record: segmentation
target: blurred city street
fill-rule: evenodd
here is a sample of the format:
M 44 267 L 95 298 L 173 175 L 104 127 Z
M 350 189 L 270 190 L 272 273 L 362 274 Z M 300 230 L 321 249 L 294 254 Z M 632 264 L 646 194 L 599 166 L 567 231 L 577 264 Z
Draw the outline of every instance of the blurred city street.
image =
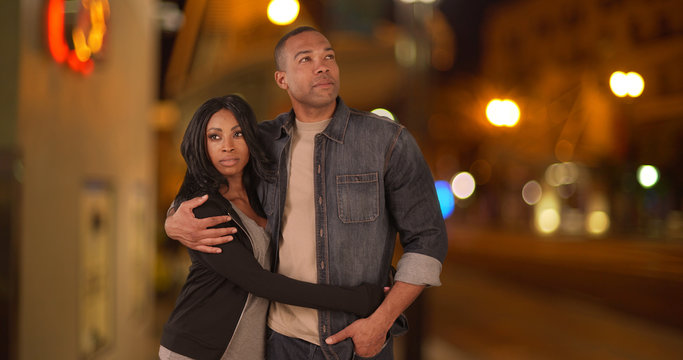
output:
M 428 314 L 429 337 L 435 346 L 422 350 L 427 359 L 468 359 L 678 359 L 683 352 L 683 317 L 680 305 L 683 301 L 683 247 L 679 244 L 661 244 L 649 242 L 636 242 L 617 244 L 612 240 L 585 240 L 531 239 L 499 233 L 459 234 L 457 229 L 450 228 L 453 239 L 442 277 L 443 286 L 426 290 L 425 308 Z

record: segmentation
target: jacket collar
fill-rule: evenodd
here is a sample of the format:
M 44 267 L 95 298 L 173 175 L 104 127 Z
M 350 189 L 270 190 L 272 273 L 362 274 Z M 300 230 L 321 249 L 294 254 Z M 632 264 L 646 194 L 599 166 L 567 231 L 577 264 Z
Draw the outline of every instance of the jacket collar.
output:
M 334 141 L 343 144 L 344 138 L 350 115 L 350 109 L 339 96 L 336 99 L 336 107 L 332 119 L 327 127 L 323 130 L 322 134 Z M 291 136 L 292 130 L 294 125 L 295 117 L 293 109 L 285 115 L 278 138 L 280 139 L 286 136 Z

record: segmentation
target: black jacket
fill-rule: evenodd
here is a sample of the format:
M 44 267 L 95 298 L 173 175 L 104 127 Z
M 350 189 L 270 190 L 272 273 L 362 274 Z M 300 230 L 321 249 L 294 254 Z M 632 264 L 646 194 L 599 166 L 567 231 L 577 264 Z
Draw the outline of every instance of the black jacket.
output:
M 218 194 L 211 194 L 205 203 L 194 209 L 195 217 L 202 218 L 229 214 L 233 220 L 216 227 L 237 227 L 238 231 L 234 236 L 234 240 L 218 246 L 223 250 L 220 254 L 209 254 L 188 249 L 192 263 L 189 274 L 178 298 L 174 309 L 164 327 L 161 344 L 172 351 L 198 359 L 219 359 L 226 349 L 239 321 L 249 292 L 257 296 L 293 305 L 321 309 L 342 310 L 364 316 L 371 314 L 384 298 L 381 286 L 365 284 L 350 288 L 314 284 L 295 280 L 263 269 L 254 257 L 251 242 L 243 224 L 233 209 L 229 201 Z

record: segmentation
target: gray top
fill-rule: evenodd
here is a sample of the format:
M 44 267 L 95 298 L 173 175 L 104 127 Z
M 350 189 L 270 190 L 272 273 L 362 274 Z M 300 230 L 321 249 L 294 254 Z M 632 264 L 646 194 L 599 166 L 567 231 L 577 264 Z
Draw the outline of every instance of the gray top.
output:
M 261 360 L 265 359 L 266 317 L 269 305 L 269 300 L 255 296 L 249 293 L 243 312 L 232 338 L 221 360 L 241 360 L 248 359 Z M 233 208 L 242 221 L 251 238 L 254 255 L 259 264 L 266 270 L 270 270 L 271 253 L 270 244 L 270 240 L 264 229 L 260 227 L 257 223 L 240 211 L 237 207 Z

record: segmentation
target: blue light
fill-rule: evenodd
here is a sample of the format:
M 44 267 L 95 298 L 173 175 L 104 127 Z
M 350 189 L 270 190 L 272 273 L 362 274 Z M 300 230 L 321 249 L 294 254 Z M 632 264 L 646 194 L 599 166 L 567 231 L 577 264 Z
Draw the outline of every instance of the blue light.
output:
M 454 197 L 448 182 L 441 180 L 437 180 L 439 181 L 435 181 L 435 186 L 440 207 L 442 215 L 444 219 L 448 218 L 452 213 L 454 209 L 455 204 Z

